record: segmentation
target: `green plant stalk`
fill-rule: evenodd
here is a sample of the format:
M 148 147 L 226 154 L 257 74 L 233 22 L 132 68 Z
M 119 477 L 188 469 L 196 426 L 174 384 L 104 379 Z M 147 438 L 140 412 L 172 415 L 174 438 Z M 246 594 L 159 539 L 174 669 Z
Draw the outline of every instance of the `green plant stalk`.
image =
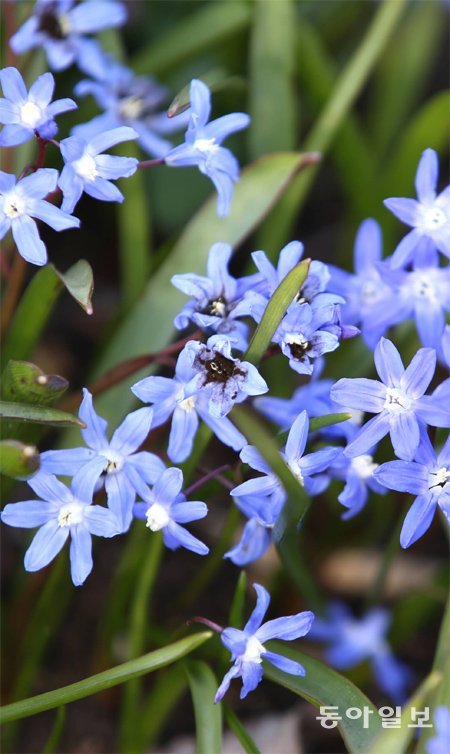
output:
M 145 645 L 146 625 L 149 618 L 149 606 L 153 587 L 156 579 L 163 550 L 163 540 L 161 532 L 155 532 L 151 537 L 148 547 L 148 552 L 140 571 L 135 589 L 131 606 L 131 615 L 129 629 L 129 655 L 131 660 L 140 655 Z M 121 747 L 124 752 L 136 751 L 136 745 L 139 740 L 141 691 L 141 679 L 137 677 L 124 686 L 123 697 L 121 727 Z
M 54 753 L 59 745 L 63 731 L 66 718 L 66 708 L 62 706 L 57 709 L 54 722 L 50 734 L 42 751 L 42 754 L 54 754 Z
M 403 524 L 404 514 L 403 511 L 392 531 L 387 544 L 384 549 L 379 569 L 373 584 L 367 596 L 366 605 L 366 610 L 368 610 L 380 601 L 382 597 L 384 588 L 390 567 L 399 551 L 400 545 L 400 534 Z
M 141 706 L 140 742 L 132 754 L 140 754 L 140 752 L 149 751 L 152 747 L 164 726 L 170 713 L 187 687 L 187 678 L 180 662 L 170 668 L 155 684 L 148 697 Z
M 323 154 L 327 152 L 347 115 L 381 55 L 386 44 L 400 20 L 406 4 L 406 0 L 384 0 L 360 45 L 341 74 L 330 98 L 301 148 L 306 152 L 318 151 Z M 280 237 L 284 239 L 289 237 L 292 225 L 305 201 L 308 192 L 317 174 L 319 168 L 317 164 L 295 178 L 266 225 L 267 248 L 278 248 Z M 273 227 L 273 234 L 271 239 L 270 228 Z
M 222 707 L 220 703 L 214 705 L 214 697 L 218 686 L 216 677 L 211 669 L 205 662 L 188 660 L 184 664 L 190 688 L 194 710 L 196 738 L 196 754 L 221 754 L 222 746 Z
M 223 712 L 225 721 L 236 737 L 247 754 L 260 754 L 260 751 L 250 735 L 233 711 L 227 704 L 222 703 Z
M 0 708 L 0 723 L 2 724 L 60 707 L 69 703 L 92 695 L 126 682 L 132 679 L 154 671 L 183 657 L 197 648 L 212 636 L 211 632 L 204 632 L 191 636 L 95 675 L 58 689 L 16 702 Z

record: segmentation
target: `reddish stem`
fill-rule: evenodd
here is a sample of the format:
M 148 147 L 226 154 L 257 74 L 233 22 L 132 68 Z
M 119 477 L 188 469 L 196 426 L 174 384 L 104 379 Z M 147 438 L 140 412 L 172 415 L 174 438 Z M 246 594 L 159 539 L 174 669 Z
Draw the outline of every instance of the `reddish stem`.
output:
M 138 164 L 138 168 L 141 169 L 149 168 L 160 165 L 164 164 L 164 160 L 160 158 L 160 159 L 149 160 L 145 161 L 140 161 Z
M 192 484 L 186 489 L 184 490 L 184 494 L 187 496 L 197 489 L 201 487 L 209 481 L 217 477 L 224 471 L 228 470 L 231 466 L 229 464 L 225 464 L 209 472 Z
M 224 627 L 222 627 L 206 618 L 197 616 L 190 619 L 187 623 L 189 625 L 193 623 L 199 623 L 205 625 L 216 633 L 222 633 Z

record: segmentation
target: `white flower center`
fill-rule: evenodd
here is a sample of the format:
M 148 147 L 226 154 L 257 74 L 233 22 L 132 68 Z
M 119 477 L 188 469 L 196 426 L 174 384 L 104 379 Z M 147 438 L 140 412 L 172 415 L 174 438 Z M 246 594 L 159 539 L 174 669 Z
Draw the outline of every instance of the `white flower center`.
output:
M 373 280 L 367 279 L 362 284 L 360 289 L 360 293 L 361 303 L 368 306 L 373 304 L 383 297 L 382 288 L 381 283 Z
M 13 220 L 24 213 L 26 206 L 26 202 L 23 197 L 14 191 L 12 191 L 4 195 L 3 200 L 3 211 L 7 217 Z
M 29 127 L 34 128 L 42 117 L 42 109 L 32 102 L 28 102 L 20 107 L 20 117 L 22 124 Z
M 411 287 L 412 294 L 417 298 L 425 298 L 432 302 L 437 302 L 437 294 L 436 285 L 433 285 L 433 280 L 428 273 L 427 275 L 422 273 L 412 272 L 411 277 L 412 286 Z
M 68 14 L 61 14 L 58 18 L 58 23 L 62 34 L 65 38 L 70 34 L 71 30 L 71 23 L 70 18 Z
M 195 396 L 191 396 L 179 402 L 178 406 L 183 410 L 188 413 L 189 413 L 195 409 Z
M 170 517 L 167 512 L 166 508 L 159 503 L 153 503 L 150 508 L 146 511 L 146 515 L 147 521 L 146 526 L 152 531 L 158 531 L 162 529 L 167 526 L 170 521 Z
M 241 658 L 243 662 L 262 663 L 261 654 L 266 652 L 266 650 L 262 643 L 255 637 L 257 636 L 253 636 L 248 639 L 246 646 L 245 651 Z
M 299 463 L 295 460 L 289 460 L 291 461 L 287 461 L 287 464 L 292 473 L 295 477 L 301 486 L 304 486 L 304 479 Z
M 110 448 L 106 448 L 106 449 L 99 451 L 100 455 L 106 458 L 108 462 L 106 469 L 105 468 L 106 473 L 111 474 L 119 471 L 123 468 L 124 460 L 123 456 Z
M 84 510 L 85 506 L 80 503 L 75 502 L 62 506 L 58 515 L 58 525 L 61 527 L 69 527 L 74 526 L 82 522 L 84 517 Z
M 363 623 L 351 622 L 353 623 L 348 622 L 343 625 L 343 632 L 345 636 L 346 642 L 353 644 L 366 652 L 368 657 L 374 655 L 383 645 L 383 640 L 379 637 L 374 635 L 373 630 L 368 629 L 368 626 Z
M 352 459 L 351 464 L 352 468 L 360 479 L 364 480 L 371 478 L 378 465 L 378 464 L 373 462 L 373 459 L 371 455 L 362 455 Z
M 450 469 L 443 467 L 436 472 L 430 473 L 429 478 L 429 490 L 434 489 L 435 492 L 441 492 L 450 482 Z
M 90 154 L 86 153 L 72 164 L 77 174 L 83 178 L 89 181 L 93 181 L 97 177 L 98 173 L 97 166 L 94 158 Z
M 422 223 L 421 223 L 423 230 L 427 231 L 431 231 L 439 229 L 446 224 L 447 220 L 446 216 L 443 210 L 436 206 L 432 205 L 423 212 Z
M 386 398 L 384 406 L 390 413 L 400 413 L 403 411 L 410 409 L 413 402 L 411 398 L 408 397 L 406 393 L 398 388 L 386 388 Z
M 193 143 L 194 148 L 205 154 L 214 154 L 219 150 L 219 146 L 216 142 L 214 138 L 206 139 L 200 139 L 195 140 L 194 145 Z
M 133 120 L 138 119 L 144 111 L 145 105 L 144 101 L 140 98 L 135 95 L 131 95 L 122 99 L 119 106 L 119 113 L 123 118 Z

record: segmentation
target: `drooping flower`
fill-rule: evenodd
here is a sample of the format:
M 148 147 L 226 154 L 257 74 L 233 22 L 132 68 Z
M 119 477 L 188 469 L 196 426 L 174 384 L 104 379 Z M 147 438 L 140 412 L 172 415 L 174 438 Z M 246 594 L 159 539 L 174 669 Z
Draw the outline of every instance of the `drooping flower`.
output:
M 332 324 L 332 313 L 329 306 L 320 307 L 315 311 L 309 304 L 303 304 L 290 309 L 282 320 L 272 340 L 279 345 L 283 354 L 289 359 L 289 366 L 298 373 L 311 375 L 323 354 L 334 351 L 339 345 L 339 336 L 337 332 L 329 331 L 328 326 Z
M 234 501 L 239 509 L 248 519 L 244 527 L 240 541 L 224 554 L 224 558 L 229 558 L 236 566 L 243 567 L 261 558 L 271 544 L 273 529 L 284 505 L 284 496 L 276 493 L 266 496 L 236 496 Z
M 257 276 L 253 275 L 239 279 L 232 277 L 228 271 L 228 266 L 232 253 L 232 248 L 229 244 L 217 243 L 211 247 L 208 256 L 206 277 L 194 274 L 182 274 L 174 275 L 171 280 L 172 284 L 187 295 L 192 296 L 191 300 L 186 303 L 174 320 L 175 326 L 179 329 L 185 329 L 191 320 L 199 327 L 219 333 L 227 336 L 236 348 L 240 350 L 246 350 L 248 327 L 240 318 L 249 314 L 249 307 L 247 301 L 244 297 L 247 291 L 255 284 Z
M 174 145 L 165 136 L 185 128 L 188 122 L 189 110 L 175 118 L 169 118 L 166 112 L 161 108 L 168 96 L 167 90 L 150 76 L 136 76 L 132 70 L 119 63 L 111 56 L 105 55 L 102 71 L 98 73 L 95 80 L 83 80 L 76 85 L 74 91 L 77 96 L 92 95 L 104 112 L 86 123 L 79 124 L 73 128 L 72 134 L 88 141 L 97 134 L 123 126 L 132 127 L 138 134 L 137 141 L 141 148 L 155 158 L 164 157 Z
M 224 444 L 238 451 L 246 444 L 245 438 L 227 417 L 220 417 L 210 412 L 210 402 L 208 392 L 198 389 L 199 377 L 198 371 L 193 368 L 194 352 L 186 347 L 181 352 L 178 358 L 173 378 L 158 376 L 151 376 L 143 379 L 131 387 L 133 393 L 143 402 L 153 404 L 153 428 L 162 425 L 172 416 L 172 421 L 167 452 L 170 459 L 177 464 L 187 459 L 192 451 L 193 442 L 199 425 L 199 417 L 211 428 L 214 433 Z
M 77 488 L 82 490 L 84 498 L 91 498 L 96 485 L 103 476 L 109 507 L 116 517 L 122 531 L 126 531 L 131 523 L 133 508 L 137 492 L 141 494 L 147 490 L 147 484 L 152 484 L 160 477 L 165 468 L 163 461 L 157 456 L 147 451 L 138 451 L 148 434 L 152 425 L 152 410 L 144 408 L 130 413 L 115 431 L 109 442 L 106 434 L 107 422 L 95 412 L 90 391 L 83 389 L 84 396 L 79 411 L 79 418 L 86 424 L 86 428 L 80 431 L 87 446 L 65 450 L 47 451 L 41 454 L 41 468 L 50 473 L 73 476 Z
M 259 395 L 268 391 L 268 386 L 254 365 L 249 362 L 233 358 L 231 351 L 232 344 L 229 338 L 222 335 L 214 335 L 209 338 L 206 344 L 195 341 L 190 341 L 185 348 L 192 353 L 192 367 L 198 376 L 197 383 L 197 391 L 204 392 L 208 399 L 208 408 L 211 415 L 220 418 L 227 415 L 235 403 L 241 402 L 249 396 Z
M 33 218 L 41 220 L 57 231 L 79 227 L 80 220 L 56 207 L 44 198 L 56 189 L 58 177 L 58 171 L 53 169 L 42 168 L 27 176 L 16 181 L 16 176 L 0 171 L 0 240 L 11 230 L 19 252 L 26 261 L 38 265 L 44 265 L 47 261 L 47 251 L 43 242 L 40 238 L 37 226 Z
M 78 136 L 72 136 L 60 142 L 60 146 L 65 165 L 58 180 L 58 184 L 63 193 L 62 209 L 72 212 L 83 192 L 101 201 L 113 201 L 122 202 L 124 198 L 121 192 L 111 181 L 124 177 L 129 177 L 137 171 L 138 160 L 134 158 L 101 154 L 106 150 L 117 144 L 137 137 L 136 133 L 132 128 L 122 127 L 96 135 L 88 142 Z
M 426 431 L 421 427 L 420 443 L 413 461 L 396 460 L 382 464 L 374 473 L 375 480 L 387 488 L 412 494 L 417 496 L 405 519 L 400 536 L 401 547 L 406 548 L 418 540 L 428 529 L 434 517 L 437 507 L 441 509 L 450 525 L 450 436 L 437 456 Z
M 234 664 L 225 676 L 216 694 L 215 702 L 220 701 L 228 690 L 231 680 L 238 677 L 242 677 L 242 688 L 240 694 L 241 699 L 245 698 L 249 692 L 255 689 L 263 677 L 262 661 L 266 660 L 284 672 L 298 676 L 303 676 L 307 673 L 302 665 L 277 653 L 269 651 L 263 644 L 269 640 L 276 639 L 291 641 L 307 634 L 311 627 L 315 616 L 311 611 L 305 611 L 292 616 L 278 618 L 262 624 L 270 602 L 270 596 L 266 589 L 260 585 L 255 583 L 254 588 L 257 594 L 257 604 L 243 630 L 230 627 L 223 630 L 220 635 L 221 640 L 224 645 L 231 653 L 231 659 Z
M 157 480 L 152 489 L 142 490 L 140 494 L 144 501 L 136 503 L 134 507 L 135 516 L 142 519 L 146 519 L 146 526 L 152 531 L 162 531 L 165 545 L 173 550 L 183 547 L 201 555 L 207 555 L 210 549 L 202 542 L 195 537 L 181 525 L 204 518 L 208 511 L 206 504 L 199 501 L 187 501 L 181 493 L 183 482 L 183 475 L 180 469 L 174 468 L 167 468 Z
M 91 504 L 91 500 L 84 497 L 84 491 L 74 479 L 70 490 L 53 475 L 40 471 L 28 483 L 34 491 L 42 499 L 25 501 L 6 505 L 1 515 L 1 520 L 8 525 L 23 528 L 31 528 L 40 527 L 26 553 L 24 563 L 26 570 L 33 572 L 45 567 L 53 560 L 63 547 L 67 539 L 71 537 L 70 552 L 71 572 L 72 580 L 75 586 L 81 586 L 93 568 L 91 549 L 92 545 L 91 541 L 92 535 L 110 538 L 121 532 L 116 517 L 108 508 Z
M 403 222 L 413 228 L 402 240 L 397 247 L 391 259 L 391 267 L 396 268 L 407 265 L 413 258 L 418 246 L 422 239 L 426 238 L 431 239 L 439 250 L 450 259 L 450 186 L 446 187 L 438 196 L 436 192 L 439 167 L 437 153 L 432 149 L 426 149 L 423 153 L 419 162 L 415 180 L 415 184 L 418 200 L 407 198 L 389 198 L 384 201 L 385 206 Z
M 420 422 L 433 426 L 450 427 L 450 409 L 442 404 L 432 396 L 423 396 L 434 374 L 436 363 L 436 352 L 429 348 L 419 349 L 409 366 L 405 369 L 398 351 L 390 340 L 381 338 L 374 352 L 375 366 L 381 381 L 364 378 L 344 378 L 338 381 L 331 390 L 331 397 L 339 404 L 378 415 L 361 428 L 354 438 L 347 446 L 344 452 L 348 457 L 354 457 L 365 453 L 389 432 L 396 456 L 404 460 L 412 460 L 418 447 L 420 436 L 419 432 Z
M 383 496 L 387 492 L 376 478 L 375 473 L 378 468 L 378 464 L 374 462 L 373 453 L 369 453 L 349 458 L 343 452 L 334 460 L 329 469 L 329 474 L 334 478 L 345 481 L 345 486 L 338 496 L 338 502 L 348 510 L 342 514 L 342 520 L 349 520 L 358 514 L 366 504 L 370 490 Z M 354 428 L 354 434 L 358 431 Z
M 374 608 L 359 619 L 354 617 L 345 604 L 335 602 L 330 604 L 326 618 L 317 618 L 310 633 L 310 639 L 329 643 L 325 655 L 328 662 L 339 670 L 348 670 L 366 660 L 370 660 L 378 686 L 397 703 L 402 703 L 406 697 L 406 691 L 411 679 L 411 671 L 394 656 L 386 638 L 391 620 L 388 611 L 382 608 Z
M 57 115 L 77 108 L 76 102 L 68 98 L 52 101 L 55 82 L 51 73 L 45 73 L 37 78 L 28 93 L 22 77 L 17 68 L 9 67 L 0 70 L 0 80 L 5 97 L 0 99 L 0 123 L 5 125 L 0 134 L 0 147 L 9 147 L 21 144 L 33 137 L 37 133 L 42 139 L 49 139 L 54 138 L 57 132 L 57 126 L 54 119 Z
M 36 48 L 43 47 L 50 67 L 56 71 L 61 71 L 75 63 L 86 73 L 94 75 L 103 68 L 101 47 L 97 41 L 85 36 L 91 34 L 95 34 L 106 29 L 121 26 L 125 21 L 127 16 L 125 4 L 114 0 L 94 0 L 78 3 L 74 0 L 36 0 L 33 14 L 11 38 L 10 45 L 15 54 L 22 54 Z
M 239 180 L 239 165 L 231 151 L 221 146 L 222 141 L 231 134 L 247 127 L 250 122 L 249 116 L 243 113 L 234 113 L 226 115 L 208 123 L 211 109 L 211 97 L 209 89 L 202 81 L 194 79 L 191 83 L 190 92 L 191 115 L 188 128 L 185 137 L 185 143 L 174 148 L 165 156 L 165 163 L 171 167 L 197 166 L 202 173 L 211 179 L 218 193 L 217 211 L 220 217 L 229 214 L 233 191 L 233 184 Z
M 448 754 L 450 747 L 450 709 L 442 704 L 436 710 L 434 714 L 435 728 L 437 735 L 427 741 L 425 745 L 427 754 Z

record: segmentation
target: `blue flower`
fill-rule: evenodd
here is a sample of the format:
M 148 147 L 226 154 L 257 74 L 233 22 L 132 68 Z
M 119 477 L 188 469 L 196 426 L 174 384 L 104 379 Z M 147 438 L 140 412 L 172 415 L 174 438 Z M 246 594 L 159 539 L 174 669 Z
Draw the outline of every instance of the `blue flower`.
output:
M 373 454 L 363 454 L 349 459 L 342 451 L 339 456 L 334 460 L 329 469 L 329 473 L 332 477 L 345 481 L 345 485 L 337 500 L 348 510 L 340 516 L 345 520 L 349 520 L 358 514 L 365 506 L 368 498 L 369 490 L 381 495 L 385 495 L 386 491 L 374 475 L 379 465 L 373 461 Z M 355 427 L 354 433 L 357 431 Z
M 284 505 L 284 496 L 276 492 L 268 496 L 237 496 L 234 501 L 243 514 L 249 519 L 245 525 L 240 541 L 223 556 L 229 559 L 237 566 L 244 567 L 262 557 L 272 542 L 272 534 L 274 526 Z
M 199 501 L 186 501 L 181 492 L 183 481 L 183 475 L 180 469 L 170 468 L 163 472 L 152 488 L 139 492 L 145 502 L 137 503 L 134 507 L 135 516 L 146 520 L 146 526 L 152 531 L 162 531 L 165 545 L 173 550 L 183 547 L 201 555 L 208 554 L 209 548 L 180 525 L 204 518 L 208 511 L 206 504 Z
M 91 504 L 91 500 L 84 497 L 84 491 L 74 480 L 70 490 L 52 475 L 41 471 L 28 482 L 34 492 L 42 499 L 25 501 L 6 505 L 1 515 L 2 521 L 8 525 L 23 528 L 41 527 L 34 537 L 25 555 L 24 564 L 27 571 L 35 572 L 48 565 L 61 550 L 69 536 L 71 537 L 70 551 L 71 573 L 73 583 L 77 586 L 81 585 L 92 570 L 91 535 L 110 538 L 120 533 L 116 518 L 110 510 L 101 506 Z
M 149 76 L 136 76 L 132 70 L 114 60 L 111 56 L 105 55 L 103 69 L 97 75 L 95 81 L 83 80 L 76 85 L 74 91 L 77 96 L 92 95 L 104 112 L 90 121 L 73 127 L 72 134 L 88 140 L 99 133 L 123 126 L 132 127 L 138 134 L 137 140 L 141 148 L 152 156 L 158 158 L 164 157 L 174 145 L 164 137 L 168 134 L 186 127 L 190 115 L 189 110 L 176 118 L 169 118 L 166 112 L 160 110 L 168 94 L 166 89 Z
M 189 125 L 185 137 L 185 143 L 174 148 L 165 156 L 165 163 L 171 167 L 197 166 L 201 172 L 211 179 L 218 193 L 217 211 L 220 217 L 229 213 L 233 190 L 233 183 L 239 180 L 239 168 L 237 160 L 229 150 L 221 146 L 222 141 L 231 134 L 247 127 L 250 122 L 249 116 L 243 113 L 237 113 L 229 114 L 208 123 L 211 107 L 211 97 L 209 89 L 202 81 L 194 79 L 191 83 L 190 92 L 191 114 Z
M 448 754 L 450 747 L 450 709 L 442 704 L 436 710 L 434 715 L 435 727 L 437 735 L 425 743 L 427 754 Z
M 342 315 L 348 324 L 361 325 L 362 336 L 367 345 L 373 349 L 389 325 L 380 323 L 379 315 L 385 313 L 385 308 L 396 303 L 396 297 L 390 285 L 385 278 L 385 265 L 382 265 L 382 242 L 380 226 L 375 220 L 369 218 L 360 225 L 355 239 L 354 252 L 354 261 L 355 275 L 330 264 L 331 282 L 331 287 L 339 294 L 344 297 L 346 303 L 342 305 Z
M 303 456 L 308 436 L 309 424 L 307 412 L 303 411 L 295 420 L 289 433 L 285 447 L 281 455 L 292 473 L 310 495 L 318 494 L 324 490 L 328 483 L 326 476 L 311 477 L 326 470 L 340 452 L 341 448 L 324 448 L 319 451 Z M 248 445 L 241 451 L 240 458 L 254 469 L 261 472 L 264 476 L 247 480 L 230 491 L 233 496 L 261 496 L 276 495 L 276 500 L 286 501 L 286 493 L 281 482 L 268 464 L 253 446 Z
M 67 98 L 51 102 L 55 85 L 54 78 L 51 73 L 45 73 L 39 77 L 27 92 L 23 79 L 18 70 L 10 66 L 0 71 L 0 80 L 5 98 L 0 98 L 0 123 L 5 124 L 0 135 L 0 146 L 7 147 L 15 146 L 23 143 L 37 134 L 44 139 L 53 139 L 57 132 L 57 126 L 54 120 L 55 116 L 78 107 L 73 100 Z
M 72 212 L 83 192 L 101 201 L 113 201 L 122 202 L 124 198 L 121 192 L 111 181 L 123 177 L 129 177 L 135 173 L 139 162 L 134 158 L 100 154 L 105 150 L 121 142 L 136 138 L 136 133 L 132 128 L 123 127 L 104 132 L 94 137 L 88 142 L 78 136 L 73 136 L 61 141 L 60 146 L 65 165 L 57 182 L 63 193 L 62 209 Z
M 280 345 L 281 351 L 289 360 L 289 366 L 298 373 L 311 375 L 317 363 L 320 363 L 320 358 L 323 354 L 334 351 L 339 345 L 339 334 L 324 328 L 331 325 L 333 305 L 320 307 L 315 311 L 310 305 L 305 303 L 289 309 L 273 337 L 273 341 Z
M 416 175 L 415 184 L 418 200 L 406 198 L 391 198 L 384 201 L 385 206 L 403 222 L 413 228 L 402 240 L 397 247 L 391 259 L 392 268 L 402 267 L 411 261 L 418 246 L 422 239 L 430 238 L 441 252 L 450 258 L 450 186 L 446 187 L 440 194 L 436 196 L 436 190 L 439 169 L 437 153 L 431 149 L 426 149 L 421 156 Z
M 411 680 L 411 673 L 405 665 L 395 658 L 386 639 L 386 635 L 390 625 L 390 617 L 387 611 L 381 608 L 372 609 L 360 619 L 356 619 L 343 603 L 333 603 L 329 606 L 327 618 L 317 618 L 309 636 L 313 640 L 328 642 L 329 645 L 325 655 L 328 662 L 339 670 L 346 670 L 360 664 L 366 660 L 370 660 L 375 677 L 379 687 L 396 702 L 401 703 L 405 700 L 407 688 Z
M 265 642 L 275 638 L 291 641 L 307 634 L 311 627 L 315 615 L 308 611 L 302 612 L 292 616 L 282 617 L 262 623 L 270 602 L 270 595 L 260 584 L 253 584 L 257 594 L 257 604 L 243 630 L 230 627 L 223 630 L 220 637 L 223 644 L 231 653 L 231 658 L 234 663 L 223 679 L 216 694 L 215 702 L 220 701 L 228 690 L 231 680 L 240 676 L 243 684 L 240 694 L 241 699 L 245 698 L 249 692 L 255 689 L 261 680 L 263 674 L 262 661 L 266 660 L 284 672 L 295 676 L 303 676 L 307 673 L 302 665 L 279 654 L 270 651 L 264 646 Z
M 437 456 L 426 432 L 421 427 L 420 443 L 413 461 L 396 460 L 382 464 L 374 473 L 375 480 L 388 488 L 402 492 L 407 492 L 417 496 L 405 519 L 400 536 L 401 547 L 406 548 L 415 542 L 428 530 L 438 506 L 442 511 L 450 524 L 450 436 Z
M 210 403 L 207 391 L 199 389 L 198 371 L 192 367 L 196 353 L 186 347 L 181 352 L 178 358 L 173 378 L 158 376 L 148 376 L 131 387 L 133 393 L 144 402 L 153 404 L 153 428 L 162 425 L 172 416 L 172 420 L 167 453 L 172 462 L 179 463 L 187 459 L 192 451 L 193 442 L 198 428 L 199 416 L 223 443 L 235 450 L 241 450 L 246 443 L 245 439 L 228 418 L 210 413 Z
M 96 485 L 103 474 L 109 507 L 116 517 L 122 531 L 126 531 L 131 523 L 133 508 L 137 492 L 146 491 L 148 483 L 154 483 L 165 469 L 163 461 L 155 455 L 146 451 L 136 452 L 145 440 L 152 425 L 152 410 L 144 408 L 130 413 L 115 431 L 110 442 L 106 435 L 107 422 L 96 413 L 93 407 L 91 392 L 84 388 L 84 395 L 79 412 L 79 417 L 87 426 L 81 432 L 87 447 L 82 447 L 64 450 L 48 451 L 41 454 L 41 468 L 48 473 L 73 476 L 78 489 L 82 490 L 85 498 L 91 498 Z
M 25 260 L 37 265 L 44 265 L 47 261 L 47 253 L 46 248 L 39 236 L 37 226 L 32 218 L 39 219 L 57 231 L 61 231 L 70 228 L 79 228 L 80 220 L 63 211 L 44 199 L 49 194 L 56 190 L 58 175 L 57 170 L 44 168 L 16 181 L 16 176 L 0 171 L 0 240 L 11 230 L 19 252 Z
M 173 322 L 178 329 L 185 329 L 191 320 L 198 326 L 227 336 L 236 348 L 242 351 L 246 349 L 248 342 L 247 334 L 248 330 L 247 325 L 238 319 L 249 314 L 249 307 L 245 298 L 245 293 L 255 284 L 257 276 L 249 276 L 237 280 L 228 273 L 228 266 L 232 253 L 232 248 L 229 244 L 221 243 L 216 243 L 211 248 L 208 255 L 207 270 L 207 277 L 200 276 L 195 274 L 182 274 L 174 275 L 171 279 L 172 284 L 184 293 L 193 297 L 182 309 Z
M 423 396 L 433 377 L 436 364 L 436 352 L 429 348 L 420 349 L 405 370 L 399 353 L 391 341 L 381 338 L 374 352 L 375 366 L 381 381 L 364 378 L 340 379 L 331 390 L 331 396 L 337 403 L 377 415 L 364 426 L 347 446 L 344 452 L 349 458 L 364 454 L 389 432 L 396 456 L 404 460 L 412 460 L 418 447 L 420 438 L 419 431 L 420 422 L 439 427 L 450 427 L 450 411 L 432 396 Z
M 244 401 L 248 396 L 259 395 L 268 391 L 268 385 L 258 372 L 256 367 L 249 362 L 233 358 L 231 352 L 231 340 L 223 335 L 214 335 L 209 338 L 206 344 L 191 340 L 185 347 L 192 353 L 192 364 L 194 371 L 198 373 L 197 386 L 197 391 L 203 391 L 208 398 L 208 410 L 211 415 L 220 418 L 225 417 L 232 408 L 235 403 Z
M 37 0 L 33 14 L 13 36 L 10 41 L 11 48 L 18 55 L 35 48 L 43 47 L 47 56 L 48 63 L 53 70 L 60 71 L 75 63 L 88 74 L 101 71 L 103 67 L 101 48 L 96 40 L 87 38 L 86 34 L 95 34 L 106 29 L 120 26 L 125 22 L 127 14 L 125 4 L 111 0 L 94 0 L 78 3 L 74 0 Z

